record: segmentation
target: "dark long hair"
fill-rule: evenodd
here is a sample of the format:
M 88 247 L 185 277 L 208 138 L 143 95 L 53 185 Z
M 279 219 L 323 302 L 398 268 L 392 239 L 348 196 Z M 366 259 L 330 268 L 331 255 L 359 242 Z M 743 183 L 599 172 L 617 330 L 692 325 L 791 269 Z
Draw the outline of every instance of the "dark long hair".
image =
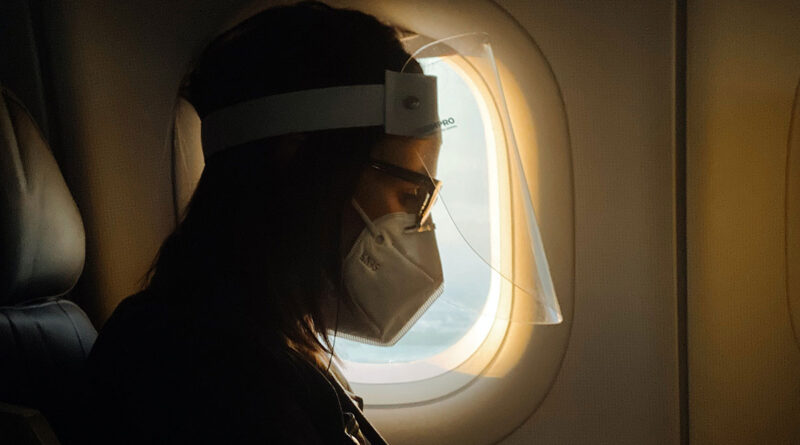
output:
M 182 221 L 161 247 L 146 287 L 175 303 L 193 307 L 223 308 L 241 319 L 243 328 L 275 337 L 312 360 L 322 351 L 332 352 L 323 311 L 323 300 L 344 297 L 341 280 L 341 225 L 343 209 L 348 206 L 371 148 L 384 136 L 381 126 L 300 133 L 260 140 L 224 150 L 206 159 L 206 166 Z M 219 36 L 206 50 L 185 83 L 181 93 L 196 107 L 201 119 L 213 111 L 248 99 L 306 89 L 347 85 L 384 83 L 384 69 L 399 71 L 409 57 L 397 37 L 396 30 L 359 11 L 335 9 L 314 1 L 265 10 Z

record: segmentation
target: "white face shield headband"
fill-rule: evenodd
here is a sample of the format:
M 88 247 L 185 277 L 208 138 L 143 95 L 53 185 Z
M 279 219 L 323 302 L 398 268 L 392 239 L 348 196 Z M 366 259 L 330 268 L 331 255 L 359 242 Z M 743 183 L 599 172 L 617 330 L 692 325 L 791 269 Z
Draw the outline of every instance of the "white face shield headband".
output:
M 488 36 L 483 33 L 471 33 L 435 41 L 420 39 L 404 43 L 425 74 L 386 71 L 383 84 L 345 86 L 306 90 L 258 98 L 216 111 L 202 120 L 203 150 L 206 158 L 219 151 L 248 142 L 284 134 L 343 128 L 383 126 L 387 135 L 403 136 L 416 140 L 434 139 L 442 144 L 434 157 L 415 143 L 398 149 L 404 153 L 385 153 L 369 167 L 399 181 L 416 184 L 414 202 L 407 212 L 386 215 L 369 222 L 344 262 L 345 283 L 355 306 L 342 305 L 337 333 L 370 343 L 387 345 L 396 342 L 437 298 L 459 316 L 475 321 L 484 317 L 516 323 L 554 324 L 562 320 L 535 215 Z M 489 290 L 469 284 L 476 277 L 484 277 Z M 375 275 L 375 258 L 380 258 L 380 273 Z M 388 239 L 392 240 L 388 246 L 375 241 Z M 397 159 L 413 160 L 404 164 Z
M 210 114 L 202 122 L 202 137 L 204 154 L 207 158 L 222 149 L 273 136 L 310 131 L 372 126 L 383 126 L 388 135 L 418 137 L 424 135 L 427 126 L 437 121 L 436 78 L 422 74 L 404 73 L 385 70 L 385 84 L 344 86 L 306 90 L 259 98 L 233 105 Z

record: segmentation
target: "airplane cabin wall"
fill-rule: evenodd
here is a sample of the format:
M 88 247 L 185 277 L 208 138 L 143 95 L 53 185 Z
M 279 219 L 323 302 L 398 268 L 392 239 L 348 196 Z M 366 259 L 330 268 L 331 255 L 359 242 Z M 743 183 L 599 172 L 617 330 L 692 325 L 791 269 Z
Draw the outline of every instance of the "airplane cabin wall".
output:
M 688 3 L 687 121 L 687 159 L 688 315 L 690 444 L 800 444 L 800 351 L 793 333 L 787 304 L 785 234 L 786 164 L 790 122 L 800 75 L 800 1 L 762 1 L 708 0 Z
M 140 290 L 147 271 L 164 239 L 175 227 L 172 168 L 172 124 L 178 88 L 193 59 L 219 30 L 220 23 L 228 18 L 236 8 L 229 3 L 209 1 L 201 3 L 151 1 L 111 2 L 40 0 L 53 93 L 51 106 L 59 113 L 60 130 L 57 146 L 62 152 L 62 169 L 80 210 L 86 227 L 86 262 L 83 274 L 72 294 L 99 329 L 122 299 Z
M 574 170 L 576 250 L 575 295 L 572 333 L 562 368 L 549 395 L 532 417 L 503 444 L 679 444 L 679 401 L 673 193 L 674 2 L 626 2 L 502 0 L 497 2 L 525 27 L 549 61 L 563 94 L 570 130 Z

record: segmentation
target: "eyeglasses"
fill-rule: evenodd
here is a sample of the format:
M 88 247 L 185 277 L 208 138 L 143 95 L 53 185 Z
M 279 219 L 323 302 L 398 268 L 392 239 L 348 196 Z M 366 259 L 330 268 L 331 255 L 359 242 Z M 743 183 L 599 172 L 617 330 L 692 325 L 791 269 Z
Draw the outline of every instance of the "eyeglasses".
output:
M 430 211 L 438 196 L 439 191 L 442 186 L 441 181 L 423 174 L 395 165 L 384 162 L 374 159 L 370 159 L 368 165 L 374 169 L 389 175 L 415 184 L 419 187 L 415 195 L 416 200 L 412 207 L 417 217 L 415 225 L 406 228 L 406 232 L 423 232 L 435 229 L 435 225 L 429 221 Z

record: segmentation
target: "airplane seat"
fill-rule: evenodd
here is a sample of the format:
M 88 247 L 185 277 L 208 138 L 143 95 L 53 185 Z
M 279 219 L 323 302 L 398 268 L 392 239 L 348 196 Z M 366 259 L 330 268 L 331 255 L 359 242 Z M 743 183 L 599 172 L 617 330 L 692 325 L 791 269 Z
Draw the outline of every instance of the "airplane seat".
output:
M 82 219 L 42 133 L 26 109 L 9 90 L 0 84 L 0 411 L 0 443 L 59 443 L 46 430 L 48 424 L 31 412 L 39 410 L 64 444 L 78 433 L 83 401 L 82 368 L 97 334 L 86 314 L 74 303 L 63 298 L 72 288 L 82 272 L 85 252 L 85 237 Z

